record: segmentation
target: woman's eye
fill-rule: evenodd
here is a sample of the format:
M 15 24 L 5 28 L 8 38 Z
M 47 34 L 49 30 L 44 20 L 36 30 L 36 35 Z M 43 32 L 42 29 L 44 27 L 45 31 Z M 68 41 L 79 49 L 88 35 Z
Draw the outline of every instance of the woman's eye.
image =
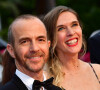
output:
M 61 27 L 57 29 L 59 30 L 57 31 L 60 31 L 66 28 Z
M 77 24 L 73 24 L 72 27 L 77 26 L 79 25 Z

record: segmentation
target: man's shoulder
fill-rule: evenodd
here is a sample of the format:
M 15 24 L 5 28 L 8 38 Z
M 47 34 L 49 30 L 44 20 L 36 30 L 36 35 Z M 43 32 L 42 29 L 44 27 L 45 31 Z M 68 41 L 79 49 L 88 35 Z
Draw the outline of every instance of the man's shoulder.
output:
M 4 85 L 0 88 L 0 90 L 18 90 L 16 85 L 11 81 L 10 81 Z
M 12 79 L 0 88 L 0 90 L 28 90 L 26 86 L 24 84 L 20 79 L 21 78 L 17 77 L 17 75 L 14 75 Z

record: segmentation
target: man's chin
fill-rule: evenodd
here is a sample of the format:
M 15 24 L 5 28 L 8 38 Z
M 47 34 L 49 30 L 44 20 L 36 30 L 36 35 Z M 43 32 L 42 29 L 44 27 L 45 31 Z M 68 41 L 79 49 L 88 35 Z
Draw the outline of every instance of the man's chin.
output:
M 33 65 L 29 66 L 31 65 L 26 65 L 26 69 L 32 72 L 36 72 L 35 73 L 42 71 L 40 70 L 44 70 L 43 69 L 44 64 L 40 66 L 36 65 Z
M 37 73 L 43 70 L 43 68 L 39 68 L 35 69 L 36 68 L 32 69 L 34 68 L 28 68 L 28 71 L 32 72 Z

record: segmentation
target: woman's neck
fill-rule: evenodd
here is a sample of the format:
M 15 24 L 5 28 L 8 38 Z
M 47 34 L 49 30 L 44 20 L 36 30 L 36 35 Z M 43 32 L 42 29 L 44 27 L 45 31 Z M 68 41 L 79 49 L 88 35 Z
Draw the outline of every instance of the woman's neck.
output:
M 63 54 L 61 55 L 59 55 L 60 62 L 62 63 L 62 68 L 66 70 L 72 70 L 70 71 L 75 70 L 77 70 L 79 68 L 80 64 L 80 60 L 78 58 L 78 54 L 74 55 L 70 55 L 64 54 L 66 55 Z

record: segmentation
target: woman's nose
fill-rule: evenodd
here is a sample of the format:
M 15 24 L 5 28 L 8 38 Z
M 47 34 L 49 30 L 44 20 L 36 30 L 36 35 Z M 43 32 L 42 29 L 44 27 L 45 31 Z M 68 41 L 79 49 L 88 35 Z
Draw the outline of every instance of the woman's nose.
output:
M 67 36 L 71 36 L 75 34 L 75 32 L 72 28 L 68 28 L 67 32 Z

